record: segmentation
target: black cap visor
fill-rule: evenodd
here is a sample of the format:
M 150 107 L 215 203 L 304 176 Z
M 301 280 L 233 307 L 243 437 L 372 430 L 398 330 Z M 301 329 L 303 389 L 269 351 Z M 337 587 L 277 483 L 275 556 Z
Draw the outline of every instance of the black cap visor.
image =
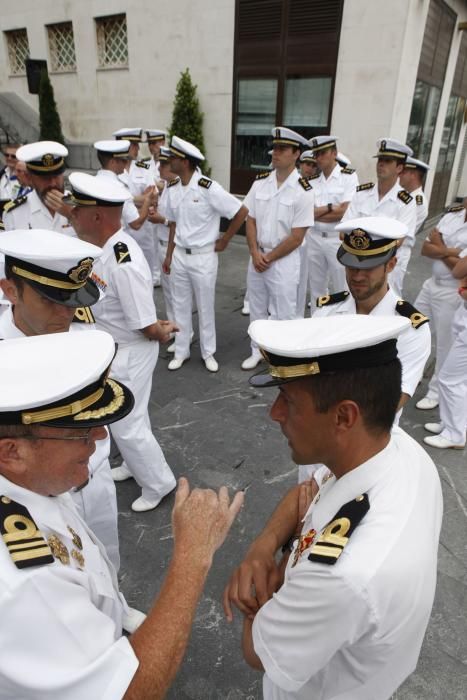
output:
M 339 262 L 344 266 L 359 269 L 371 269 L 383 265 L 391 259 L 397 252 L 397 248 L 395 247 L 388 251 L 380 255 L 362 256 L 355 255 L 348 252 L 340 245 L 336 255 Z
M 38 282 L 28 279 L 23 282 L 32 287 L 41 296 L 55 303 L 72 308 L 77 308 L 85 306 L 91 306 L 99 300 L 100 296 L 99 288 L 93 281 L 88 279 L 83 287 L 73 290 L 68 290 L 41 284 Z

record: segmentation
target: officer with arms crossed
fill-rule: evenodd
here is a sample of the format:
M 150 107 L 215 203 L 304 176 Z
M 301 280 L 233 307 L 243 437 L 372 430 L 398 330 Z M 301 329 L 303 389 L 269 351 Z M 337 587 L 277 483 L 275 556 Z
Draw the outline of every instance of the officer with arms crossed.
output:
M 202 358 L 209 372 L 218 372 L 218 364 L 214 356 L 216 349 L 215 308 L 215 287 L 217 278 L 218 262 L 217 253 L 224 250 L 247 216 L 248 211 L 237 198 L 227 192 L 216 182 L 204 176 L 199 167 L 205 159 L 196 146 L 174 135 L 170 145 L 170 168 L 178 177 L 169 183 L 166 204 L 166 217 L 172 222 L 166 256 L 163 266 L 164 273 L 171 275 L 172 300 L 176 323 L 181 328 L 175 339 L 175 355 L 167 367 L 171 370 L 178 370 L 190 355 L 192 300 L 194 292 L 199 316 L 199 333 Z M 219 236 L 220 217 L 231 220 L 227 230 Z
M 283 127 L 276 127 L 272 130 L 273 142 L 272 164 L 274 169 L 257 177 L 245 199 L 249 210 L 246 226 L 248 244 L 251 256 L 249 263 L 247 281 L 251 319 L 292 319 L 303 315 L 304 309 L 299 307 L 302 251 L 306 229 L 313 224 L 314 197 L 311 184 L 296 171 L 296 164 L 302 146 L 308 146 L 307 140 L 298 133 Z M 262 357 L 257 345 L 252 340 L 251 355 L 242 362 L 241 369 L 250 370 L 257 366 Z
M 70 216 L 80 238 L 103 248 L 103 254 L 94 266 L 93 278 L 104 294 L 94 308 L 97 327 L 111 333 L 118 345 L 118 351 L 111 370 L 117 379 L 124 379 L 135 395 L 135 406 L 131 414 L 113 427 L 112 434 L 124 461 L 123 465 L 111 471 L 115 481 L 121 481 L 133 476 L 142 489 L 142 495 L 132 503 L 132 509 L 136 511 L 152 510 L 175 486 L 175 480 L 151 428 L 148 409 L 153 373 L 157 362 L 159 342 L 167 342 L 177 327 L 169 321 L 158 321 L 153 298 L 152 279 L 148 265 L 138 244 L 121 230 L 122 205 L 129 196 L 128 190 L 120 183 L 82 173 L 71 173 L 70 178 L 72 192 L 68 200 L 74 207 Z
M 88 462 L 98 440 L 107 437 L 105 426 L 129 414 L 134 400 L 126 387 L 107 376 L 116 347 L 110 335 L 101 331 L 67 333 L 9 340 L 0 343 L 0 372 L 3 380 L 0 396 L 0 593 L 0 693 L 2 697 L 26 700 L 82 700 L 86 698 L 113 700 L 154 700 L 164 697 L 182 660 L 196 609 L 215 552 L 222 543 L 242 503 L 243 494 L 237 494 L 231 504 L 225 486 L 218 491 L 190 490 L 187 481 L 181 478 L 172 516 L 174 550 L 163 586 L 143 625 L 129 638 L 122 636 L 122 601 L 115 572 L 102 547 L 77 512 L 68 492 L 88 479 Z
M 17 150 L 17 159 L 25 162 L 33 191 L 6 204 L 4 208 L 3 221 L 5 230 L 45 229 L 52 230 L 74 236 L 76 235 L 68 219 L 70 209 L 64 204 L 63 199 L 65 191 L 64 186 L 65 158 L 68 154 L 68 150 L 61 144 L 53 141 L 42 141 L 25 145 Z
M 359 185 L 344 215 L 343 220 L 352 219 L 365 216 L 387 216 L 398 220 L 407 225 L 407 234 L 398 252 L 396 267 L 391 274 L 389 281 L 397 295 L 402 295 L 403 281 L 415 240 L 417 210 L 414 197 L 400 186 L 399 178 L 403 172 L 407 157 L 414 154 L 408 146 L 393 139 L 378 139 L 377 146 L 379 152 L 373 157 L 377 158 L 376 172 L 377 178 L 377 184 L 370 182 Z
M 409 326 L 409 320 L 403 317 L 354 315 L 340 319 L 316 318 L 287 321 L 261 321 L 252 323 L 249 332 L 269 360 L 269 374 L 255 375 L 250 381 L 254 387 L 278 386 L 279 393 L 271 409 L 271 418 L 280 424 L 296 463 L 326 462 L 332 474 L 309 505 L 299 509 L 300 485 L 287 494 L 233 576 L 224 594 L 227 618 L 232 619 L 232 601 L 244 613 L 243 644 L 244 659 L 254 668 L 264 671 L 263 690 L 265 700 L 387 700 L 415 669 L 433 604 L 436 582 L 438 545 L 442 514 L 442 492 L 436 467 L 423 448 L 399 428 L 392 428 L 401 393 L 401 367 L 397 356 L 396 337 Z M 279 572 L 274 556 L 294 535 L 299 532 L 283 572 Z

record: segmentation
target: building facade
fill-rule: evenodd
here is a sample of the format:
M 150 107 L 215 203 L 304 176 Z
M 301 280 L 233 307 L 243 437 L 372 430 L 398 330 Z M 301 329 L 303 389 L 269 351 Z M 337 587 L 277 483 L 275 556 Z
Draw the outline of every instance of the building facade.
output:
M 94 167 L 91 144 L 121 127 L 169 128 L 176 85 L 181 71 L 189 66 L 205 116 L 205 141 L 213 176 L 234 193 L 245 194 L 257 170 L 267 165 L 270 129 L 278 123 L 291 127 L 308 137 L 329 132 L 340 137 L 339 148 L 350 158 L 362 181 L 374 179 L 375 139 L 386 135 L 410 143 L 417 156 L 431 165 L 425 186 L 433 216 L 459 196 L 467 195 L 467 3 L 463 0 L 298 0 L 207 0 L 197 6 L 187 0 L 158 1 L 84 0 L 80 4 L 50 0 L 19 0 L 3 9 L 0 24 L 0 124 L 6 139 L 30 139 L 37 127 L 38 97 L 29 93 L 25 70 L 25 58 L 46 59 L 70 153 L 70 167 Z

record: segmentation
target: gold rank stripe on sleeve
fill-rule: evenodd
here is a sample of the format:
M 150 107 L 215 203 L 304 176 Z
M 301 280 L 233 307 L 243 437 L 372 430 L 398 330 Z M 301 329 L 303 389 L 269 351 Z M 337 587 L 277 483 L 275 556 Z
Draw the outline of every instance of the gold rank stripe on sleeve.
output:
M 402 189 L 398 192 L 397 197 L 405 204 L 409 204 L 413 199 L 413 198 L 408 191 Z
M 0 531 L 11 558 L 16 567 L 20 569 L 54 563 L 54 557 L 42 533 L 38 528 L 27 508 L 5 496 L 0 496 Z
M 312 187 L 309 183 L 309 182 L 306 178 L 300 177 L 298 181 L 302 188 L 306 191 L 310 191 L 312 188 Z
M 370 508 L 369 499 L 367 494 L 362 494 L 342 506 L 336 514 L 333 519 L 324 529 L 321 534 L 317 537 L 308 557 L 309 561 L 331 565 L 335 564 L 339 558 L 356 528 L 360 523 Z
M 212 180 L 211 180 L 207 178 L 203 177 L 198 180 L 198 185 L 201 187 L 208 189 L 210 188 L 212 184 Z
M 73 317 L 72 322 L 77 323 L 84 323 L 91 324 L 95 323 L 95 318 L 90 308 L 91 307 L 79 307 L 75 309 L 75 313 Z
M 3 209 L 3 213 L 7 213 L 13 210 L 27 201 L 27 196 L 25 195 L 20 197 L 19 197 L 14 200 L 11 200 L 6 203 Z
M 129 250 L 127 245 L 121 241 L 114 244 L 114 251 L 117 262 L 119 264 L 131 262 L 131 258 Z
M 369 183 L 364 183 L 357 186 L 356 189 L 357 192 L 365 191 L 366 190 L 371 189 L 375 186 L 373 182 L 367 182 Z

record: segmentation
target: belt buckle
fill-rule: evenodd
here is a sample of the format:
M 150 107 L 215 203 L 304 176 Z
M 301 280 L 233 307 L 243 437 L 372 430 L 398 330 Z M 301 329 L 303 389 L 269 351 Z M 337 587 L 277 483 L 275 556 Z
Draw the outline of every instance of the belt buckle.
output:
M 192 250 L 190 248 L 186 248 L 185 250 L 186 254 L 190 255 L 192 254 Z
M 324 231 L 322 231 L 321 234 L 323 238 L 327 238 L 328 237 L 328 233 Z

